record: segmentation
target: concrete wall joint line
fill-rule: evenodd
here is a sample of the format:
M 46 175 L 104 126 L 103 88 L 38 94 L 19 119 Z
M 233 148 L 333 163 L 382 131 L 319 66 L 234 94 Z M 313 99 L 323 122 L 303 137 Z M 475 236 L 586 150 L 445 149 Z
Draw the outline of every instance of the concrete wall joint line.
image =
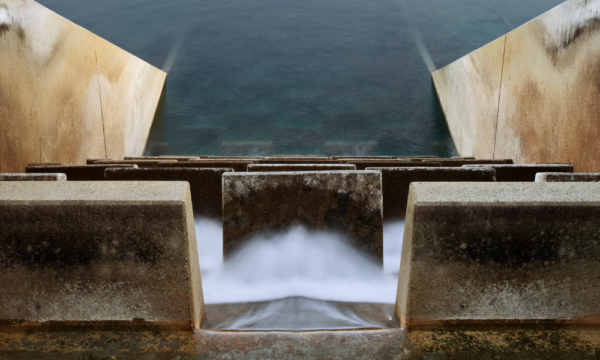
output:
M 505 59 L 506 49 L 507 35 L 504 36 L 503 56 L 502 60 L 501 76 L 499 90 L 497 109 L 497 113 L 495 125 L 494 142 L 493 152 L 492 155 L 492 159 L 495 159 L 496 142 L 497 142 L 498 129 L 499 113 L 501 102 L 501 97 L 503 81 L 503 75 Z
M 99 93 L 100 107 L 102 123 L 103 131 L 103 138 L 105 154 L 105 159 L 108 159 L 107 152 L 106 140 L 105 129 L 103 113 L 102 94 L 101 88 L 100 85 L 100 79 L 98 67 L 97 54 L 97 50 L 94 50 L 95 54 L 96 63 L 95 64 L 97 73 L 97 77 Z

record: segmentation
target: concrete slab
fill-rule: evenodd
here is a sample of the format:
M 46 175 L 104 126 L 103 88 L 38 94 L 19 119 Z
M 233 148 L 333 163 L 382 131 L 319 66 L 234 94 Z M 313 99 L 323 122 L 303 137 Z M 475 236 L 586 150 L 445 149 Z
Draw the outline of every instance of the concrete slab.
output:
M 159 165 L 172 164 L 177 163 L 177 160 L 97 160 L 93 162 L 93 165 L 136 165 L 140 168 L 147 168 L 158 167 Z
M 173 164 L 161 165 L 158 167 L 165 167 L 172 168 L 179 167 L 202 168 L 230 168 L 237 172 L 247 172 L 247 166 L 254 163 L 254 161 L 244 160 L 203 160 L 197 161 L 180 162 Z
M 50 173 L 29 174 L 25 173 L 13 173 L 11 174 L 0 174 L 0 181 L 66 181 L 67 179 L 66 174 Z
M 106 325 L 122 324 L 126 326 L 139 324 L 194 328 L 200 327 L 205 318 L 189 184 L 181 182 L 4 182 L 0 183 L 0 296 L 0 326 L 71 325 L 93 324 Z
M 27 167 L 26 169 L 26 173 L 64 173 L 69 181 L 104 181 L 104 171 L 108 168 L 137 168 L 137 165 L 130 165 L 62 165 L 54 166 L 56 165 Z
M 417 328 L 421 326 L 452 324 L 539 323 L 600 324 L 600 286 L 600 246 L 597 240 L 600 233 L 600 183 L 425 183 L 411 183 L 407 212 L 395 314 L 402 327 Z
M 497 164 L 495 165 L 463 165 L 463 167 L 490 167 L 496 169 L 496 181 L 501 182 L 535 182 L 536 174 L 540 172 L 557 172 L 572 173 L 574 169 L 571 164 Z
M 381 185 L 381 173 L 373 171 L 323 171 L 319 172 L 228 173 L 223 175 L 223 233 L 224 255 L 231 253 L 251 236 L 281 230 L 293 224 L 301 224 L 310 229 L 325 229 L 339 231 L 347 235 L 360 249 L 375 255 L 381 262 L 383 258 L 383 216 Z
M 377 168 L 386 167 L 440 167 L 442 163 L 436 161 L 418 162 L 411 162 L 407 160 L 349 160 L 343 161 L 343 163 L 356 165 L 357 170 L 364 170 L 369 167 L 379 167 Z
M 248 172 L 275 172 L 312 171 L 320 171 L 343 170 L 356 170 L 355 165 L 347 164 L 249 164 L 248 167 Z
M 434 167 L 430 168 L 424 167 L 402 167 L 400 168 L 367 168 L 367 170 L 380 171 L 382 175 L 384 216 L 384 221 L 394 221 L 405 219 L 410 184 L 414 182 L 486 182 L 495 181 L 495 169 L 476 168 Z
M 109 168 L 105 170 L 105 179 L 112 181 L 187 181 L 190 185 L 191 197 L 194 213 L 203 216 L 221 219 L 222 215 L 222 173 L 233 172 L 232 168 L 126 168 Z
M 600 173 L 575 173 L 553 172 L 540 172 L 536 174 L 535 181 L 538 182 L 596 182 L 600 181 Z

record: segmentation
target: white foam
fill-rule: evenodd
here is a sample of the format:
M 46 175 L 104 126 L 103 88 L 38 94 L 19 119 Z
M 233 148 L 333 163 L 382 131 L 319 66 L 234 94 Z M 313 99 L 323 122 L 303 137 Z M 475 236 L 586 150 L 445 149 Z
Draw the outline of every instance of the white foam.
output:
M 395 274 L 399 273 L 402 248 L 405 222 L 403 221 L 389 223 L 384 225 L 384 271 L 390 273 Z

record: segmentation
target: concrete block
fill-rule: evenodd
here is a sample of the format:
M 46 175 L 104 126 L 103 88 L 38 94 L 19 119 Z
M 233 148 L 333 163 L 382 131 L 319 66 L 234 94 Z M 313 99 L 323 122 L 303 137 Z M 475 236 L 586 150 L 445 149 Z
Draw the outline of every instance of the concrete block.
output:
M 386 167 L 440 167 L 441 165 L 437 160 L 434 162 L 412 162 L 405 160 L 349 160 L 343 161 L 343 163 L 350 164 L 354 164 L 358 170 L 364 170 L 369 167 L 379 167 L 377 168 Z
M 32 164 L 28 164 L 27 166 L 31 166 L 31 167 L 35 166 L 39 166 L 54 165 L 64 165 L 60 163 L 30 163 Z
M 256 161 L 256 163 L 261 164 L 341 164 L 340 160 L 332 160 L 329 158 L 267 158 Z
M 347 164 L 249 164 L 248 167 L 248 172 L 283 172 L 306 171 L 313 171 L 356 170 L 355 165 Z
M 159 325 L 199 329 L 205 317 L 189 185 L 183 182 L 4 182 L 0 183 L 0 289 L 0 326 L 58 325 Z
M 513 164 L 513 159 L 474 159 L 476 160 L 470 159 L 449 159 L 435 159 L 436 162 L 440 162 L 442 167 L 460 167 L 464 165 L 485 165 L 506 164 Z M 421 160 L 423 162 L 430 160 Z
M 130 165 L 62 165 L 54 166 L 56 165 L 27 167 L 26 169 L 26 173 L 61 173 L 66 174 L 68 181 L 104 181 L 104 171 L 108 168 L 137 168 L 137 165 Z
M 227 255 L 240 246 L 249 236 L 281 230 L 296 223 L 302 224 L 312 229 L 328 229 L 345 233 L 360 248 L 375 255 L 381 262 L 383 257 L 383 214 L 381 184 L 381 173 L 374 171 L 331 171 L 327 172 L 285 172 L 263 173 L 227 173 L 223 175 L 223 232 L 224 254 Z
M 92 163 L 95 165 L 136 165 L 140 168 L 147 168 L 158 167 L 159 165 L 172 164 L 177 163 L 177 160 L 97 160 Z
M 202 158 L 195 156 L 144 156 L 142 157 L 124 157 L 124 160 L 165 160 L 184 161 L 199 160 Z
M 323 158 L 327 158 L 327 156 L 325 155 L 270 155 L 269 158 L 282 157 L 299 157 L 301 158 L 306 157 L 310 157 L 310 158 L 314 157 Z
M 535 182 L 596 182 L 600 181 L 600 173 L 575 173 L 553 172 L 538 172 L 535 177 Z
M 345 155 L 343 156 L 331 156 L 332 161 L 333 160 L 343 160 L 368 159 L 372 159 L 376 160 L 381 159 L 392 159 L 395 157 L 389 156 L 353 156 Z
M 87 159 L 86 161 L 86 165 L 90 165 L 94 164 L 95 161 L 104 160 L 112 160 L 110 159 Z
M 497 164 L 495 165 L 465 165 L 462 167 L 472 167 L 481 166 L 494 168 L 496 171 L 496 181 L 501 182 L 534 182 L 537 172 L 559 172 L 572 173 L 574 169 L 571 164 L 512 164 Z
M 247 166 L 255 161 L 243 160 L 203 160 L 198 161 L 194 161 L 180 162 L 173 164 L 160 165 L 159 167 L 165 167 L 172 168 L 179 167 L 202 168 L 230 168 L 237 172 L 247 172 Z
M 600 244 L 598 240 L 600 233 L 600 183 L 413 183 L 410 187 L 395 314 L 402 327 L 416 328 L 431 325 L 482 323 L 537 323 L 548 322 L 590 324 L 600 324 Z
M 18 173 L 13 173 L 9 174 L 0 174 L 0 181 L 66 181 L 67 179 L 66 174 L 52 173 L 40 173 L 36 174 Z
M 384 221 L 389 221 L 402 220 L 405 218 L 410 184 L 414 182 L 486 182 L 495 181 L 495 170 L 492 168 L 460 168 L 434 167 L 430 168 L 424 167 L 374 168 L 368 168 L 366 170 L 380 171 L 382 175 L 383 197 L 384 217 Z
M 213 168 L 183 168 L 109 168 L 105 170 L 105 179 L 113 181 L 117 180 L 122 181 L 187 181 L 190 185 L 191 197 L 194 213 L 199 215 L 221 219 L 222 215 L 222 174 L 228 172 L 233 172 L 233 169 Z

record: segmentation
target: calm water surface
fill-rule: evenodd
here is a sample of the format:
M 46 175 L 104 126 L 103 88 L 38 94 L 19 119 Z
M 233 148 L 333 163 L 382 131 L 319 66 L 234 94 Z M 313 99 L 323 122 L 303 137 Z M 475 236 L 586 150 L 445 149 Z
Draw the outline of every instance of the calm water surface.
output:
M 426 154 L 445 156 L 455 154 L 431 81 L 430 72 L 446 65 L 559 4 L 561 0 L 199 0 L 103 0 L 38 0 L 42 4 L 168 73 L 166 88 L 145 154 L 306 154 L 329 153 L 397 155 Z

